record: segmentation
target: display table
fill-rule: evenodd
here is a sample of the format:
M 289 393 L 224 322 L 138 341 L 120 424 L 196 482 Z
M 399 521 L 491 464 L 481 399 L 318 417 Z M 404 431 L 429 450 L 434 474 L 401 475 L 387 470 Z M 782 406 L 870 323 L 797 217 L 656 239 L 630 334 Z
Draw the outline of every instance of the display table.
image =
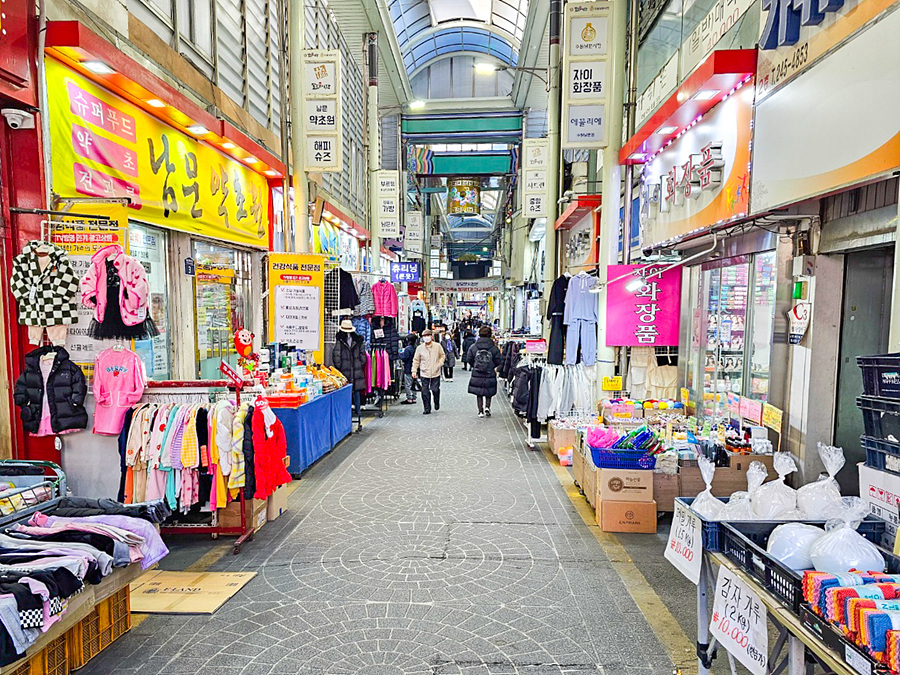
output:
M 324 395 L 297 407 L 271 407 L 284 427 L 287 443 L 287 453 L 290 460 L 290 472 L 294 475 L 298 475 L 335 447 L 344 438 L 352 432 L 352 387 L 348 385 L 336 391 Z

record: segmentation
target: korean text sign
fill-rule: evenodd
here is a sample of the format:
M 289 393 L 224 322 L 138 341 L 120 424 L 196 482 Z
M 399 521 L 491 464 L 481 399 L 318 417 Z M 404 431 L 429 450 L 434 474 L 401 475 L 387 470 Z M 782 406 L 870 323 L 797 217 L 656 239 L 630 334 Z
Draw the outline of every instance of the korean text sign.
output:
M 611 281 L 632 273 L 636 279 L 641 272 L 646 280 L 639 288 L 629 292 L 627 287 L 630 280 L 626 277 L 607 286 L 607 346 L 677 346 L 679 341 L 681 286 L 682 275 L 679 267 L 658 274 L 659 266 L 625 265 L 614 265 L 608 267 L 608 277 Z
M 720 644 L 754 675 L 763 675 L 767 674 L 768 654 L 767 611 L 760 599 L 747 584 L 725 567 L 720 567 L 717 580 L 710 631 Z
M 421 281 L 420 266 L 420 262 L 390 262 L 390 278 L 392 283 L 412 282 L 417 283 Z
M 702 524 L 699 517 L 681 502 L 676 501 L 674 514 L 664 557 L 695 585 L 699 583 L 702 561 Z
M 215 149 L 168 125 L 49 57 L 46 61 L 50 119 L 54 191 L 65 197 L 131 198 L 131 208 L 138 218 L 161 225 L 230 242 L 268 248 L 269 188 L 263 176 Z
M 318 352 L 322 349 L 324 306 L 324 274 L 325 256 L 311 254 L 271 253 L 268 258 L 269 304 L 269 341 L 289 344 L 308 351 Z

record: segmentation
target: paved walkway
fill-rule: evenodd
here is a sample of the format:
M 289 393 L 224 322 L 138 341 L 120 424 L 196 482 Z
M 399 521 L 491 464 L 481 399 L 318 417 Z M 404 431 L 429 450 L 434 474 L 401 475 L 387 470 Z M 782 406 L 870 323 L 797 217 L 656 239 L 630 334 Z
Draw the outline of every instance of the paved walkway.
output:
M 467 374 L 457 369 L 456 382 L 443 384 L 442 410 L 423 417 L 420 406 L 393 406 L 384 419 L 368 423 L 358 444 L 346 442 L 309 472 L 291 499 L 289 514 L 266 526 L 240 556 L 225 555 L 212 569 L 226 571 L 258 571 L 258 576 L 214 616 L 156 616 L 149 618 L 87 666 L 81 673 L 234 675 L 363 673 L 367 675 L 538 674 L 669 675 L 671 662 L 595 538 L 574 509 L 544 455 L 526 450 L 524 430 L 504 400 L 494 402 L 492 419 L 476 418 L 474 397 L 465 394 Z

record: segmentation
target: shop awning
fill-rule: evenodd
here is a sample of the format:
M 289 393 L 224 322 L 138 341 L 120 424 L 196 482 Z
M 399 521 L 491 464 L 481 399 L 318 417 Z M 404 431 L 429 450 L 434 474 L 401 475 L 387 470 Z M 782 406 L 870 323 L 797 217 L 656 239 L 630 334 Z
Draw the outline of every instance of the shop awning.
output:
M 367 240 L 371 238 L 371 234 L 368 229 L 359 224 L 338 208 L 329 202 L 325 201 L 323 205 L 322 218 L 360 240 Z
M 661 106 L 624 145 L 619 154 L 620 164 L 643 164 L 682 134 L 700 118 L 752 77 L 756 71 L 757 53 L 755 49 L 714 51 L 697 69 Z
M 575 197 L 573 201 L 555 222 L 555 230 L 566 230 L 572 228 L 593 210 L 600 207 L 602 200 L 601 195 L 580 195 Z
M 219 119 L 81 23 L 76 21 L 52 21 L 47 23 L 46 40 L 46 52 L 89 79 L 123 97 L 155 117 L 192 136 L 207 143 L 246 165 L 252 170 L 280 183 L 286 171 L 285 165 L 279 158 L 224 119 Z

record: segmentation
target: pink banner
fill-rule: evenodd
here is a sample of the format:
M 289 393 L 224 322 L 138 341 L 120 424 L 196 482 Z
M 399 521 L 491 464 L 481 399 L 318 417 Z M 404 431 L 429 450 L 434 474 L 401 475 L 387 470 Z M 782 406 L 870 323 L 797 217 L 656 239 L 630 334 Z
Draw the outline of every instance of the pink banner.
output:
M 661 274 L 655 273 L 666 266 L 655 265 L 613 265 L 608 268 L 607 278 L 613 282 L 607 288 L 607 346 L 677 346 L 679 342 L 681 286 L 682 272 L 678 266 Z M 630 278 L 619 278 L 631 273 L 636 280 L 643 276 L 644 280 L 640 287 L 634 287 Z

